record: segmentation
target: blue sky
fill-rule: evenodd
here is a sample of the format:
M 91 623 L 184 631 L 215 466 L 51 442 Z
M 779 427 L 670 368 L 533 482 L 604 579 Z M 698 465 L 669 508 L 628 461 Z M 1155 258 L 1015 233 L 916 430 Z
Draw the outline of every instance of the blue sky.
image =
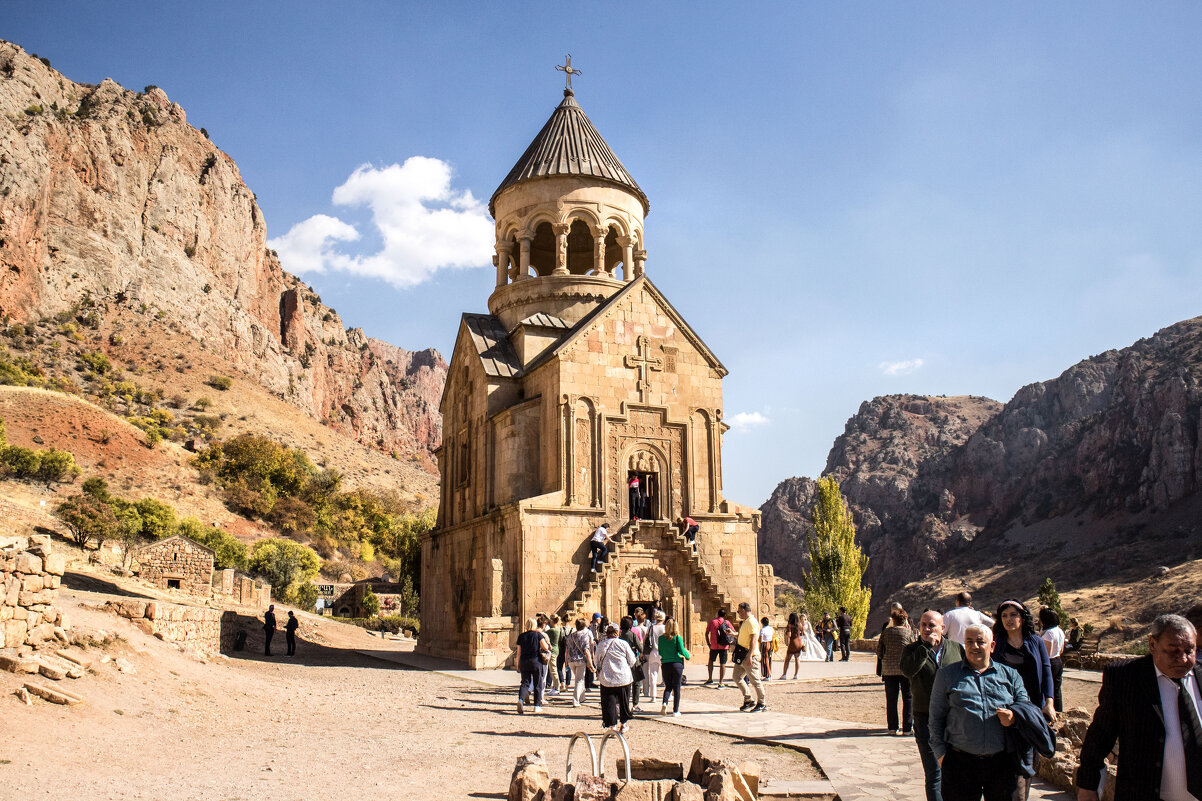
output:
M 44 57 L 74 81 L 160 86 L 236 160 L 277 241 L 301 224 L 342 235 L 306 260 L 296 242 L 292 265 L 348 323 L 402 347 L 450 349 L 461 311 L 484 311 L 494 274 L 476 238 L 486 201 L 561 98 L 563 55 L 573 55 L 577 100 L 649 197 L 647 272 L 726 364 L 725 416 L 738 424 L 725 440 L 725 493 L 758 506 L 784 477 L 820 474 L 832 441 L 863 400 L 889 393 L 976 394 L 1007 401 L 1022 384 L 1052 378 L 1081 358 L 1130 343 L 1202 310 L 1202 5 L 1195 3 L 805 3 L 117 3 L 6 1 L 0 36 Z

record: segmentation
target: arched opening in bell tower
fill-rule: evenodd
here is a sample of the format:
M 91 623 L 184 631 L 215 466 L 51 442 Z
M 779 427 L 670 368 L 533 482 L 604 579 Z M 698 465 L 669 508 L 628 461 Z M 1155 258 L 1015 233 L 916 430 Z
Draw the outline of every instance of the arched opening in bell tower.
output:
M 626 278 L 627 269 L 623 262 L 623 253 L 618 241 L 619 232 L 615 226 L 611 225 L 608 229 L 604 242 L 605 242 L 605 268 L 607 275 L 617 277 L 619 268 L 623 269 L 623 278 Z
M 548 276 L 552 274 L 555 268 L 555 258 L 556 240 L 552 226 L 549 222 L 542 222 L 536 227 L 533 239 L 531 244 L 530 263 L 533 275 L 538 276 Z
M 567 237 L 567 267 L 570 274 L 577 275 L 592 275 L 598 274 L 594 262 L 594 242 L 590 227 L 585 221 L 578 219 L 571 223 Z

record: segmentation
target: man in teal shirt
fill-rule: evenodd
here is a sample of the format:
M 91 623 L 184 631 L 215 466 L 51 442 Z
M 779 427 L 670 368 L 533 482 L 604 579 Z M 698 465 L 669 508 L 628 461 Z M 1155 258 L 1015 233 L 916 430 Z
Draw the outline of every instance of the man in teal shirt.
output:
M 942 668 L 937 672 L 931 692 L 929 713 L 930 745 L 941 768 L 941 791 L 944 801 L 979 801 L 983 793 L 985 801 L 1009 801 L 1016 786 L 1017 775 L 1013 760 L 1005 751 L 1005 729 L 1014 723 L 1014 714 L 1009 707 L 1018 702 L 1030 702 L 1018 672 L 991 659 L 992 631 L 983 625 L 971 625 L 965 632 L 965 661 Z

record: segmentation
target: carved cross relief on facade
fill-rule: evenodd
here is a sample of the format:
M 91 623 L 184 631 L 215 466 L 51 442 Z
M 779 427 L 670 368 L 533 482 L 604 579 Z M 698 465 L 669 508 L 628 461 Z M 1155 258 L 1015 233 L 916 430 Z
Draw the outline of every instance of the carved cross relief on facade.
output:
M 624 361 L 625 367 L 638 370 L 638 378 L 636 386 L 639 392 L 640 402 L 647 403 L 647 394 L 650 388 L 649 375 L 650 371 L 663 371 L 664 361 L 658 358 L 652 358 L 649 353 L 650 339 L 646 336 L 639 336 L 637 340 L 638 355 L 626 355 Z

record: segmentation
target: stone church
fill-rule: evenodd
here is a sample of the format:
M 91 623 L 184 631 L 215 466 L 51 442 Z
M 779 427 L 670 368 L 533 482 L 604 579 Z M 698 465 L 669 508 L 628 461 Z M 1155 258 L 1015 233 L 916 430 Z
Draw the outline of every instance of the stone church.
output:
M 489 314 L 465 313 L 461 320 L 440 408 L 445 436 L 437 457 L 442 481 L 437 527 L 422 539 L 422 613 L 419 651 L 466 661 L 476 669 L 498 667 L 510 661 L 524 620 L 540 612 L 581 616 L 599 612 L 615 620 L 636 607 L 660 606 L 679 622 L 690 648 L 703 645 L 705 625 L 718 611 L 748 600 L 761 617 L 773 610 L 772 569 L 757 560 L 758 511 L 726 500 L 722 493 L 722 380 L 728 370 L 645 274 L 647 197 L 588 119 L 568 87 L 563 100 L 490 199 L 490 211 L 496 222 L 496 283 L 487 303 Z M 596 573 L 590 571 L 588 536 L 603 521 L 618 544 Z M 632 521 L 626 484 L 635 475 L 648 496 L 642 520 Z M 700 523 L 695 553 L 673 522 L 686 515 Z

